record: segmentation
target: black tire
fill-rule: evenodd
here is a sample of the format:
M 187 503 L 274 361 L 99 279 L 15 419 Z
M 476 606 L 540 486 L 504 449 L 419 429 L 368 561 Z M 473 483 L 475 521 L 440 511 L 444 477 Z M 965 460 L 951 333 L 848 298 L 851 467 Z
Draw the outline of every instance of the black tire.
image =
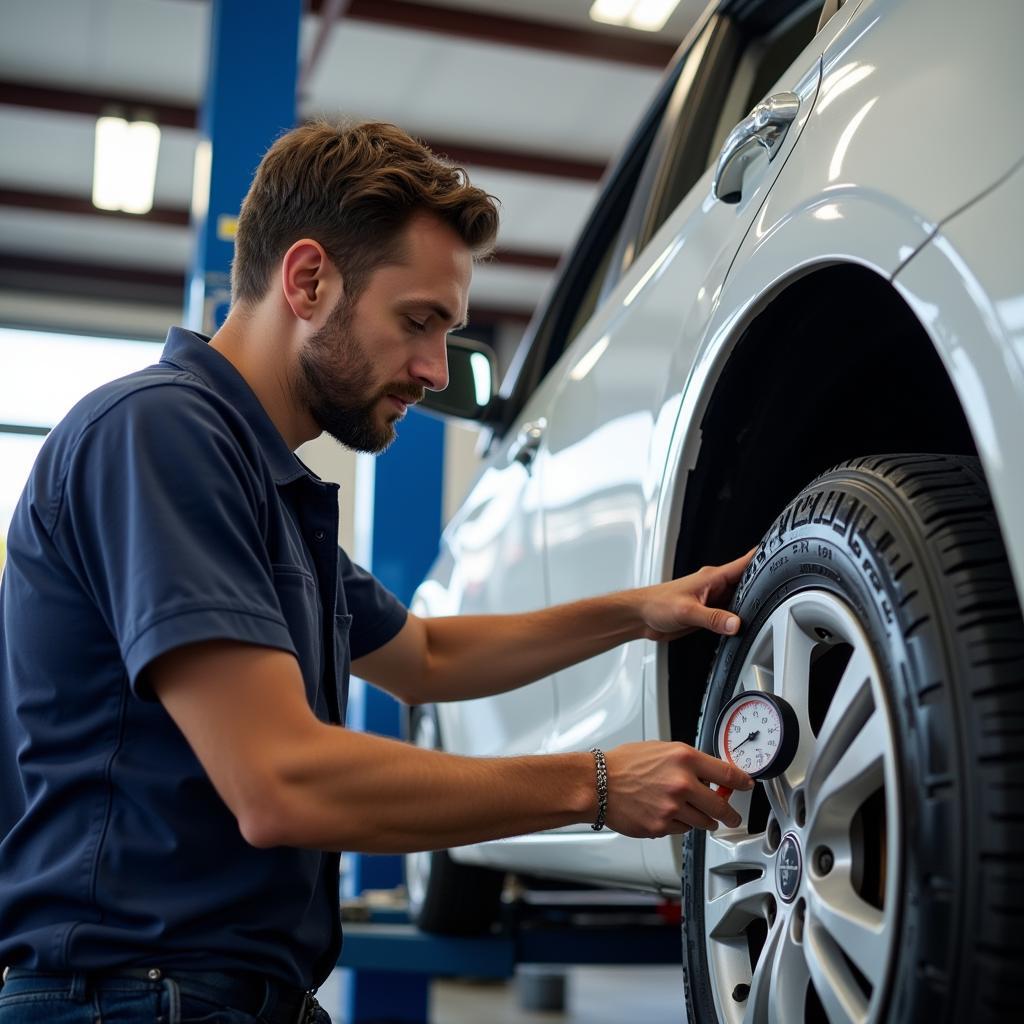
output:
M 446 850 L 406 855 L 405 866 L 410 918 L 421 930 L 437 934 L 458 935 L 477 934 L 488 930 L 498 917 L 505 875 L 499 872 L 472 865 L 463 865 L 454 861 Z M 417 745 L 440 749 L 441 745 L 436 713 L 431 706 L 412 708 L 409 727 L 410 741 Z
M 738 1020 L 754 999 L 751 1022 L 769 1018 L 756 1007 L 798 1006 L 803 983 L 803 1010 L 785 1024 L 828 1020 L 824 1006 L 849 984 L 868 1022 L 993 1023 L 1020 1018 L 1019 976 L 1024 963 L 1024 625 L 993 507 L 978 460 L 959 456 L 890 455 L 848 461 L 813 481 L 787 506 L 761 543 L 733 601 L 744 623 L 740 636 L 722 639 L 709 678 L 697 743 L 710 752 L 716 715 L 729 697 L 757 677 L 758 651 L 801 614 L 799 630 L 810 629 L 814 609 L 840 608 L 858 626 L 842 644 L 828 628 L 785 647 L 810 654 L 791 663 L 807 667 L 808 777 L 776 791 L 757 785 L 754 796 L 732 798 L 746 819 L 738 831 L 690 832 L 684 840 L 684 974 L 690 1024 Z M 876 757 L 882 768 L 857 784 L 882 783 L 849 820 L 849 861 L 814 847 L 811 819 L 846 843 L 839 802 L 856 788 L 818 787 L 834 802 L 811 808 L 813 783 L 857 743 L 859 714 L 894 741 Z M 868 943 L 830 944 L 835 918 L 815 918 L 813 908 L 826 884 L 851 907 L 875 906 L 881 924 L 875 984 L 852 963 L 851 948 L 864 957 Z M 857 636 L 865 638 L 870 669 L 854 706 L 828 716 L 830 701 L 844 709 L 853 685 L 837 688 L 857 649 Z M 800 896 L 783 901 L 791 877 L 777 871 L 782 847 L 800 852 Z M 728 860 L 733 848 L 768 866 L 744 873 Z M 831 981 L 822 994 L 812 972 L 804 983 L 800 956 Z M 764 888 L 763 904 L 740 894 L 743 885 Z M 728 845 L 764 830 L 764 839 L 742 847 Z M 749 989 L 738 975 L 749 958 Z M 770 960 L 778 966 L 774 979 L 765 969 Z

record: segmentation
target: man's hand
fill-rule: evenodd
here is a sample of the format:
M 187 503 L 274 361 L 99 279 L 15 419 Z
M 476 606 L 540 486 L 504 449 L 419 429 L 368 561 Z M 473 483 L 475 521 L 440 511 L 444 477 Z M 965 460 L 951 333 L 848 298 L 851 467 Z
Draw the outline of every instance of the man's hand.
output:
M 674 640 L 702 627 L 720 634 L 735 634 L 740 628 L 740 619 L 721 607 L 730 602 L 737 586 L 756 549 L 725 565 L 704 567 L 695 573 L 666 583 L 643 588 L 635 592 L 640 603 L 639 610 L 646 627 L 644 634 L 645 638 L 659 641 Z
M 749 776 L 723 761 L 678 742 L 647 741 L 621 745 L 606 754 L 608 777 L 607 825 L 621 834 L 638 838 L 655 838 L 671 834 L 683 834 L 694 826 L 707 829 L 714 829 L 720 820 L 731 827 L 739 826 L 741 816 L 707 784 L 712 782 L 737 790 L 748 790 L 754 785 Z

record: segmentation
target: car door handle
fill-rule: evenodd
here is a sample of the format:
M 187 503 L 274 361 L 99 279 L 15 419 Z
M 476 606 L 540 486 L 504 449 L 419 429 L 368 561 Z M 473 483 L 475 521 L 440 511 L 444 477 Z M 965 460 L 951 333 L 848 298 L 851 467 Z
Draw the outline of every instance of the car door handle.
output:
M 799 113 L 800 97 L 791 92 L 780 92 L 757 104 L 749 116 L 734 127 L 722 147 L 715 170 L 713 182 L 713 196 L 725 203 L 737 203 L 741 199 L 743 176 L 746 168 L 762 148 L 768 153 L 769 162 L 773 160 L 791 125 Z
M 544 418 L 524 424 L 517 435 L 514 441 L 510 444 L 507 455 L 509 463 L 518 462 L 526 468 L 532 463 L 540 447 L 547 424 Z

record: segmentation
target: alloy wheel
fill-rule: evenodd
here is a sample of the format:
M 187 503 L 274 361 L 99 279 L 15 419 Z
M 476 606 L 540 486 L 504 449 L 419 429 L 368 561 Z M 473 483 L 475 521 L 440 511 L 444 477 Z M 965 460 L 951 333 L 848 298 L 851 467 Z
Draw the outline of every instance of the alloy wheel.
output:
M 706 949 L 718 1019 L 727 1024 L 869 1023 L 879 1020 L 897 925 L 897 887 L 901 872 L 895 742 L 882 676 L 864 630 L 847 604 L 828 592 L 806 589 L 783 602 L 762 625 L 740 670 L 733 692 L 756 689 L 780 695 L 794 707 L 801 731 L 796 756 L 784 774 L 731 799 L 743 820 L 737 829 L 721 827 L 705 836 L 704 876 Z

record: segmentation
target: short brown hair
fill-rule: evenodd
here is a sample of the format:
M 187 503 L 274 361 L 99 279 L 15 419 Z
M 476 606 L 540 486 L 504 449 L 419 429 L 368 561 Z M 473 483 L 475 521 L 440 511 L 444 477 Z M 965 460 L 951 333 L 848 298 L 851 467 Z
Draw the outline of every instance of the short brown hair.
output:
M 265 295 L 273 269 L 292 243 L 306 236 L 319 241 L 343 276 L 347 299 L 356 298 L 374 268 L 400 258 L 398 239 L 412 215 L 429 211 L 455 231 L 477 258 L 487 255 L 493 247 L 498 225 L 496 199 L 470 184 L 465 169 L 444 160 L 394 125 L 383 123 L 347 125 L 317 119 L 281 136 L 263 156 L 240 212 L 232 268 L 232 301 L 257 302 Z

